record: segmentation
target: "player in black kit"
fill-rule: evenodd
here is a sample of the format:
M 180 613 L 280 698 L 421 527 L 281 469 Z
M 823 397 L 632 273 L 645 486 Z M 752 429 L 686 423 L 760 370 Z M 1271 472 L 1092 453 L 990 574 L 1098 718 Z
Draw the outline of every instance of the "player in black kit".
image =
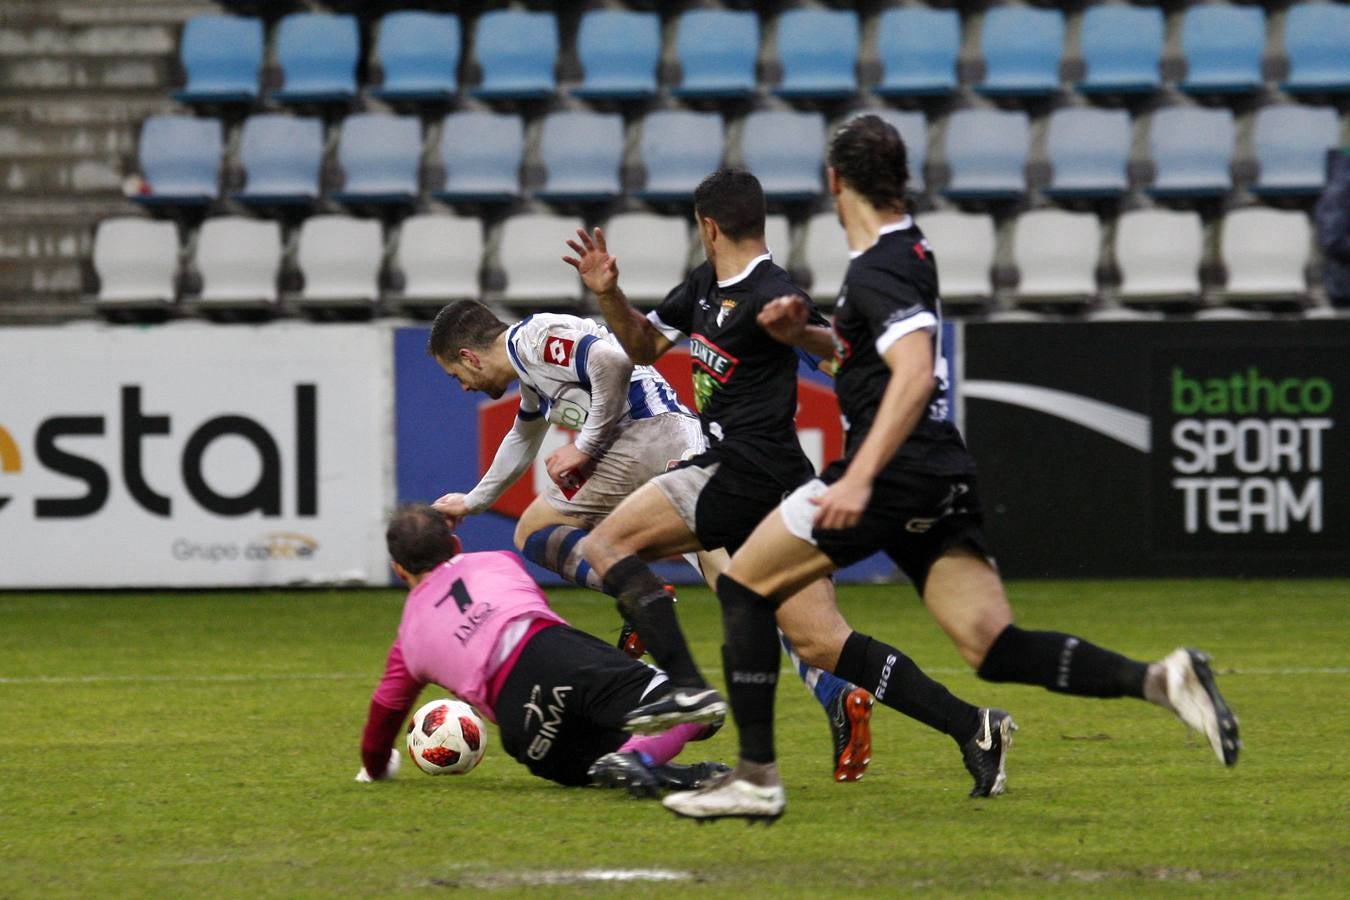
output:
M 700 675 L 676 620 L 672 596 L 643 560 L 720 546 L 734 552 L 783 496 L 814 474 L 795 433 L 797 354 L 793 347 L 774 338 L 757 320 L 766 305 L 785 293 L 797 298 L 803 315 L 823 331 L 825 322 L 784 270 L 774 264 L 763 243 L 764 205 L 762 189 L 752 174 L 737 170 L 720 170 L 704 180 L 695 193 L 696 218 L 709 261 L 700 266 L 647 317 L 632 309 L 618 286 L 617 263 L 607 252 L 601 230 L 569 242 L 577 257 L 566 257 L 596 294 L 609 325 L 635 363 L 648 364 L 685 336 L 690 338 L 696 402 L 709 447 L 706 452 L 648 483 L 628 498 L 585 539 L 582 553 L 599 574 L 676 688 L 667 699 L 635 710 L 626 721 L 633 730 L 660 730 L 670 716 L 686 721 L 718 721 L 726 712 L 725 700 Z M 831 673 L 850 629 L 838 611 L 828 578 L 804 579 L 784 597 L 777 621 L 801 660 Z M 853 728 L 857 746 L 839 748 L 838 781 L 860 775 L 870 756 L 870 744 Z M 849 683 L 847 714 L 864 715 L 872 700 Z M 947 697 L 974 721 L 977 709 L 954 699 L 940 684 L 928 681 L 933 693 Z M 777 655 L 771 671 L 757 676 L 777 680 Z
M 780 339 L 824 355 L 832 342 L 837 363 L 836 388 L 848 427 L 845 456 L 792 493 L 737 552 L 716 587 L 724 607 L 726 676 L 740 740 L 741 763 L 730 777 L 705 789 L 668 796 L 665 806 L 687 817 L 777 818 L 786 802 L 773 760 L 773 684 L 760 674 L 777 669 L 773 610 L 801 586 L 878 551 L 885 551 L 913 582 L 928 609 L 981 678 L 997 682 L 1018 682 L 1083 696 L 1145 698 L 1169 709 L 1206 736 L 1221 762 L 1235 764 L 1239 746 L 1237 724 L 1218 691 L 1203 654 L 1184 648 L 1151 665 L 1126 658 L 1070 635 L 1017 628 L 983 535 L 974 462 L 947 413 L 948 373 L 940 342 L 941 314 L 934 251 L 905 209 L 906 151 L 898 132 L 878 117 L 865 114 L 842 125 L 830 143 L 828 181 L 853 257 L 836 305 L 833 332 L 814 326 L 796 297 L 776 299 L 761 316 L 761 323 Z M 857 633 L 847 636 L 834 670 L 889 703 L 892 695 L 927 691 L 925 683 L 911 679 L 895 650 Z M 976 747 L 993 752 L 1009 742 L 1014 725 L 1006 712 L 981 709 L 972 740 Z

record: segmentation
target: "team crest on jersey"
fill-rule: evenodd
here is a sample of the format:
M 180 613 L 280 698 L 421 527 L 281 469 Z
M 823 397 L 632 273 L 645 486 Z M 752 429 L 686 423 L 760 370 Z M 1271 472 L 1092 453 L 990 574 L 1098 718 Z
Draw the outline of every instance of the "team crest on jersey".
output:
M 720 302 L 720 308 L 716 318 L 716 325 L 720 328 L 724 323 L 727 318 L 735 308 L 737 304 L 735 300 L 728 298 L 723 298 Z
M 575 345 L 573 340 L 555 336 L 551 336 L 545 341 L 543 357 L 549 363 L 563 367 L 570 367 Z

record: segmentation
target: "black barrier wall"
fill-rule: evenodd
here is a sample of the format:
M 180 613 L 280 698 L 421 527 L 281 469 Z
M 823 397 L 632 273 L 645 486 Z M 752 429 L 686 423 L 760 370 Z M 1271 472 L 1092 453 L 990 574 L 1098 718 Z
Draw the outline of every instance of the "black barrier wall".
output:
M 1252 321 L 1175 323 L 991 323 L 966 325 L 959 399 L 967 437 L 979 463 L 989 532 L 1000 566 L 1009 577 L 1315 575 L 1350 575 L 1350 320 Z

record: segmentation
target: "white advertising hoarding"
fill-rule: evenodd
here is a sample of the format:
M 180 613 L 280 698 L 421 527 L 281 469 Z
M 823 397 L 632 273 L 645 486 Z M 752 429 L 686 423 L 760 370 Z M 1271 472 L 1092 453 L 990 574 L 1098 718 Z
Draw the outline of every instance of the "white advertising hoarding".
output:
M 382 522 L 393 497 L 391 332 L 378 326 L 281 323 L 257 327 L 184 323 L 146 329 L 79 324 L 65 327 L 0 329 L 0 587 L 229 586 L 347 582 L 387 584 Z

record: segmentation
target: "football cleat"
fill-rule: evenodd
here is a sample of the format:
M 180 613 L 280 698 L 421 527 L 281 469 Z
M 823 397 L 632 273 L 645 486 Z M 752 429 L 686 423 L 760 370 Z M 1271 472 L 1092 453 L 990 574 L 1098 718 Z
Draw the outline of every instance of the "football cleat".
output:
M 785 793 L 782 785 L 758 786 L 732 775 L 717 780 L 702 789 L 669 794 L 662 802 L 665 807 L 678 815 L 702 821 L 723 818 L 742 818 L 752 823 L 756 821 L 771 823 L 781 817 L 785 808 Z
M 645 644 L 631 624 L 625 621 L 622 626 L 616 646 L 627 655 L 635 659 L 640 659 L 646 651 Z
M 593 786 L 608 788 L 623 788 L 635 799 L 654 798 L 659 795 L 661 784 L 656 775 L 643 762 L 638 753 L 631 752 L 613 752 L 603 755 L 592 764 L 587 771 Z
M 687 791 L 696 790 L 705 786 L 718 777 L 731 770 L 727 765 L 713 761 L 707 761 L 688 765 L 671 763 L 651 767 L 650 771 L 656 778 L 661 788 L 674 791 Z
M 1207 654 L 1190 648 L 1179 648 L 1160 661 L 1166 673 L 1166 689 L 1168 701 L 1176 714 L 1185 724 L 1204 735 L 1219 760 L 1229 767 L 1236 764 L 1241 746 L 1237 719 L 1225 702 L 1216 685 Z
M 988 797 L 1003 793 L 1006 785 L 1005 757 L 1013 742 L 1013 732 L 1019 729 L 1008 712 L 999 709 L 981 708 L 978 712 L 981 723 L 976 733 L 962 747 L 964 765 L 976 781 L 969 797 Z
M 624 730 L 640 734 L 657 734 L 681 723 L 704 723 L 719 726 L 724 721 L 727 711 L 726 700 L 713 688 L 676 687 L 661 698 L 633 709 L 625 718 Z
M 870 762 L 871 741 L 870 732 L 870 718 L 874 700 L 871 694 L 862 688 L 850 687 L 839 691 L 829 705 L 828 711 L 833 742 L 835 770 L 834 779 L 839 782 L 851 782 L 861 780 Z

